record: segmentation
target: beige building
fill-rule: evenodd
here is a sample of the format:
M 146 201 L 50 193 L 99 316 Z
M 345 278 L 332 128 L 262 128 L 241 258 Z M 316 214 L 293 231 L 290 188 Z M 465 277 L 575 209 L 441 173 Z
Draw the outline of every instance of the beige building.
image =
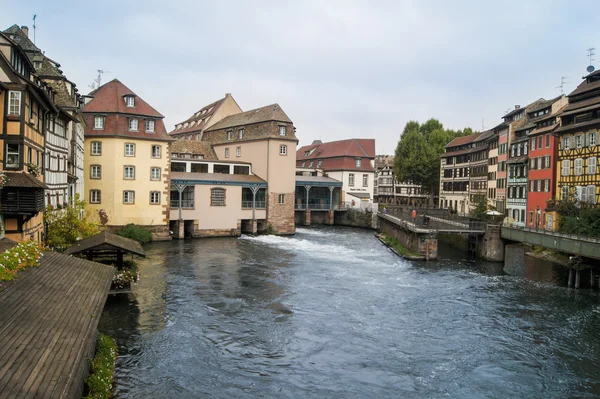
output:
M 105 84 L 89 94 L 83 112 L 86 124 L 84 149 L 85 153 L 85 174 L 87 201 L 96 213 L 105 215 L 108 219 L 107 226 L 122 226 L 130 223 L 150 227 L 154 234 L 154 239 L 168 239 L 169 205 L 169 145 L 172 140 L 167 134 L 163 122 L 163 116 L 136 94 L 116 79 Z
M 183 235 L 196 237 L 211 236 L 238 235 L 246 231 L 256 233 L 270 228 L 275 234 L 295 234 L 294 212 L 295 182 L 295 149 L 297 142 L 294 125 L 282 109 L 276 104 L 245 112 L 238 112 L 214 121 L 226 113 L 236 111 L 237 104 L 229 94 L 223 99 L 203 108 L 182 124 L 178 124 L 171 135 L 176 136 L 186 135 L 185 140 L 174 143 L 172 151 L 171 182 L 171 219 L 182 221 L 177 228 L 173 222 L 171 228 L 179 236 Z M 191 133 L 179 131 L 190 128 L 191 123 L 200 120 L 200 131 Z M 202 122 L 202 116 L 214 112 L 212 116 Z M 174 206 L 181 203 L 181 211 Z

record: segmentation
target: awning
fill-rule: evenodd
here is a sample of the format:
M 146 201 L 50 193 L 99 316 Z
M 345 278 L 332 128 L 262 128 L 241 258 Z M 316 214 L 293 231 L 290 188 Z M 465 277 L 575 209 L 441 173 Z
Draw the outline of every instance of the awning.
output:
M 364 200 L 369 200 L 370 198 L 370 193 L 364 192 L 348 192 L 345 194 Z

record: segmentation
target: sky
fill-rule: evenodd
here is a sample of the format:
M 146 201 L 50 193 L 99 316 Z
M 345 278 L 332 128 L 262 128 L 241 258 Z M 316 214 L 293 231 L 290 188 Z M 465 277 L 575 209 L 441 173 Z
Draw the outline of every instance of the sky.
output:
M 36 17 L 36 45 L 60 65 L 66 76 L 77 84 L 81 94 L 87 94 L 100 69 L 105 70 L 102 82 L 117 78 L 164 115 L 168 131 L 203 107 L 230 92 L 244 111 L 278 102 L 294 123 L 301 146 L 316 140 L 329 141 L 351 138 L 375 138 L 377 154 L 392 154 L 406 123 L 412 120 L 423 122 L 434 116 L 448 128 L 481 130 L 496 126 L 508 109 L 527 104 L 541 97 L 548 99 L 560 95 L 561 77 L 568 77 L 563 91 L 567 94 L 579 84 L 589 62 L 586 49 L 598 47 L 596 66 L 600 67 L 600 24 L 595 1 L 518 0 L 514 1 L 377 0 L 233 1 L 170 0 L 86 1 L 0 1 L 0 26 L 3 30 L 14 24 L 29 26 L 32 37 L 32 15 Z

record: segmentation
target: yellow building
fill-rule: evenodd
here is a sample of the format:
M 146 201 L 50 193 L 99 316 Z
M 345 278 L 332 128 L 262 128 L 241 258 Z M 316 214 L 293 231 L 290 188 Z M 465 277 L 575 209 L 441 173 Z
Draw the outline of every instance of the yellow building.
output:
M 105 217 L 105 221 L 108 226 L 122 226 L 130 223 L 150 227 L 153 232 L 154 239 L 168 239 L 169 207 L 169 143 L 174 140 L 167 135 L 161 114 L 119 81 L 115 79 L 105 84 L 89 94 L 83 112 L 86 124 L 84 144 L 85 156 L 85 182 L 87 194 L 87 201 L 94 212 Z
M 54 92 L 33 74 L 34 68 L 31 62 L 21 47 L 13 41 L 9 34 L 0 33 L 0 161 L 0 168 L 7 177 L 6 185 L 0 191 L 0 238 L 4 236 L 16 241 L 34 240 L 41 241 L 43 237 L 44 183 L 43 169 L 45 142 L 44 131 L 47 115 L 55 114 L 59 111 L 54 105 Z

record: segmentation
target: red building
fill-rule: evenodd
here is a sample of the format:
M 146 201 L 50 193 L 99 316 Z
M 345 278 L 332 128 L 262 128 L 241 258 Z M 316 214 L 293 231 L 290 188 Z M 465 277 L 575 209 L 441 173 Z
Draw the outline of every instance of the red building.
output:
M 533 228 L 544 228 L 546 201 L 555 197 L 555 188 L 556 168 L 558 149 L 558 140 L 553 133 L 559 125 L 559 115 L 568 103 L 565 95 L 546 101 L 542 101 L 537 105 L 527 111 L 530 123 L 535 124 L 535 128 L 528 133 L 529 143 L 529 161 L 528 184 L 527 207 L 526 226 Z

